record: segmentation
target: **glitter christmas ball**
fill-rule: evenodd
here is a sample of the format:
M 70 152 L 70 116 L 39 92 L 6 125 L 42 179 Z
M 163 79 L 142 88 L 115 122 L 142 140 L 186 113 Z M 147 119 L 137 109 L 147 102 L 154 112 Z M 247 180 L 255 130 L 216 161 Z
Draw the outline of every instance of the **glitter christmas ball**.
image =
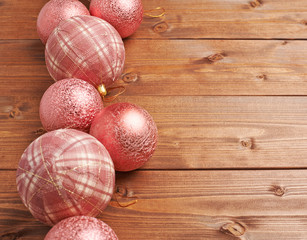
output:
M 23 202 L 35 218 L 48 225 L 52 225 L 68 217 L 81 215 L 92 216 L 96 216 L 103 211 L 108 204 L 113 193 L 115 178 L 114 166 L 109 154 L 102 144 L 89 134 L 73 129 L 61 129 L 44 134 L 32 142 L 24 152 L 19 163 L 16 181 L 18 191 Z
M 103 105 L 101 97 L 97 90 L 90 84 L 80 79 L 65 79 L 55 83 L 48 88 L 41 99 L 40 106 L 40 119 L 45 130 L 50 131 L 62 128 L 72 128 L 84 131 L 88 131 L 91 124 L 95 116 L 103 107 Z
M 117 31 L 107 22 L 99 18 L 91 16 L 76 16 L 63 21 L 59 25 L 51 34 L 46 45 L 45 52 L 45 59 L 47 68 L 53 79 L 57 81 L 67 78 L 78 78 L 86 81 L 97 87 L 102 84 L 106 87 L 112 84 L 115 80 L 119 78 L 123 70 L 125 57 L 125 51 L 123 42 Z
M 138 168 L 148 161 L 153 154 L 157 143 L 157 128 L 153 119 L 147 111 L 133 104 L 127 103 L 116 103 L 105 108 L 99 113 L 95 117 L 90 129 L 90 134 L 97 138 L 108 150 L 113 161 L 114 162 L 115 170 L 122 171 L 130 171 Z
M 44 240 L 118 240 L 117 236 L 110 226 L 105 223 L 104 222 L 92 217 L 82 216 L 75 216 L 77 217 L 72 217 L 65 219 L 58 223 L 49 231 Z
M 122 38 L 127 37 L 131 35 L 137 30 L 141 23 L 143 18 L 143 8 L 141 0 L 124 0 L 126 1 L 118 0 L 91 0 L 90 7 L 90 11 L 91 15 L 101 18 L 105 20 L 111 24 L 118 31 Z
M 83 15 L 91 15 L 85 5 L 83 5 L 80 1 L 76 0 L 51 0 L 45 4 L 41 10 L 38 16 L 37 23 L 37 31 L 40 38 L 45 45 L 49 36 L 54 29 L 61 21 L 69 18 L 74 16 Z

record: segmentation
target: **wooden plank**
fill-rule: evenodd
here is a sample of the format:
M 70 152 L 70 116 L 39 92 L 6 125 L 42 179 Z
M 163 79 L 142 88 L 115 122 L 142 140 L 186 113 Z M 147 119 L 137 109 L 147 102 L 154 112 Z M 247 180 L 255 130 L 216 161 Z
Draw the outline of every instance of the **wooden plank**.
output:
M 157 40 L 153 41 L 147 40 L 134 41 L 125 42 L 127 59 L 125 66 L 125 73 L 131 73 L 132 78 L 137 75 L 136 82 L 127 88 L 127 94 L 136 95 L 222 95 L 307 95 L 306 83 L 307 69 L 306 50 L 307 52 L 307 41 L 255 41 L 229 40 L 225 41 L 209 40 L 167 40 Z
M 125 40 L 126 52 L 125 74 L 122 78 L 131 83 L 125 83 L 121 79 L 118 83 L 126 86 L 126 95 L 195 95 L 307 95 L 307 89 L 306 79 L 307 73 L 307 41 L 267 41 L 229 40 L 225 41 L 209 40 Z M 44 46 L 37 40 L 1 40 L 0 45 L 0 90 L 11 95 L 26 96 L 41 94 L 53 81 L 49 75 L 44 63 Z
M 208 169 L 241 168 L 306 168 L 307 140 L 307 97 L 213 97 L 129 96 L 120 96 L 117 101 L 127 101 L 140 105 L 149 111 L 156 121 L 159 132 L 159 143 L 153 158 L 143 167 L 147 169 Z M 26 98 L 9 96 L 3 96 L 3 105 L 0 115 L 0 131 L 1 139 L 0 144 L 1 154 L 0 169 L 15 169 L 22 153 L 29 143 L 39 136 L 41 126 L 38 114 L 38 109 L 40 98 L 36 96 Z
M 293 240 L 306 239 L 307 230 L 307 194 L 307 170 L 285 170 L 283 171 L 139 171 L 117 174 L 117 186 L 113 198 L 105 212 L 99 218 L 106 222 L 114 229 L 121 240 L 132 239 L 205 239 L 209 240 L 222 239 L 247 239 L 268 240 L 266 239 Z M 18 236 L 22 239 L 29 239 L 34 240 L 43 238 L 49 228 L 44 226 L 35 220 L 23 205 L 16 191 L 15 182 L 15 171 L 0 171 L 0 181 L 1 185 L 0 198 L 0 239 L 5 233 L 11 236 Z
M 307 4 L 305 0 L 234 0 L 230 1 L 226 0 L 171 0 L 167 1 L 161 0 L 154 1 L 150 0 L 143 0 L 144 10 L 150 10 L 159 6 L 165 8 L 166 14 L 164 18 L 155 18 L 145 17 L 139 29 L 132 37 L 135 38 L 267 38 L 307 38 L 306 23 Z M 0 27 L 1 25 L 0 39 L 37 39 L 36 26 L 36 19 L 41 8 L 48 0 L 37 0 L 30 3 L 26 0 L 0 0 Z M 89 5 L 87 0 L 82 0 L 83 4 Z
M 125 41 L 127 55 L 124 79 L 132 83 L 118 82 L 126 86 L 126 92 L 114 102 L 128 101 L 142 106 L 153 115 L 159 130 L 159 143 L 153 158 L 140 170 L 128 173 L 117 173 L 116 192 L 109 206 L 100 218 L 109 224 L 116 232 L 121 240 L 130 239 L 165 239 L 276 240 L 305 240 L 307 233 L 307 181 L 306 140 L 307 130 L 307 96 L 306 77 L 307 2 L 303 0 L 180 0 L 142 0 L 146 10 L 160 6 L 166 8 L 166 16 L 162 18 L 145 18 L 137 33 Z M 49 228 L 35 220 L 23 205 L 16 191 L 15 172 L 20 156 L 29 143 L 42 134 L 38 111 L 39 101 L 43 93 L 53 82 L 45 68 L 44 57 L 44 47 L 37 38 L 36 27 L 36 18 L 40 9 L 48 0 L 0 0 L 0 138 L 0 239 L 43 239 Z M 81 0 L 88 6 L 88 0 Z
M 145 9 L 151 9 L 157 6 L 163 6 L 166 10 L 166 16 L 160 20 L 150 19 L 145 18 L 143 23 L 140 28 L 132 38 L 150 37 L 157 38 L 218 38 L 263 39 L 280 38 L 299 39 L 306 38 L 306 19 L 307 3 L 303 0 L 296 0 L 292 1 L 284 0 L 234 0 L 230 1 L 226 0 L 190 0 L 180 1 L 172 0 L 168 1 L 161 0 L 157 1 L 146 1 Z

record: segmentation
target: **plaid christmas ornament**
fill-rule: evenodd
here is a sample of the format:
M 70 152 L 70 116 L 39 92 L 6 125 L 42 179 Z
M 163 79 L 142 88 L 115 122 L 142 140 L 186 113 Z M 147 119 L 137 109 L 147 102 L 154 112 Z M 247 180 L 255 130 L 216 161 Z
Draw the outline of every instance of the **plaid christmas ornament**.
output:
M 66 78 L 78 78 L 86 81 L 97 87 L 103 83 L 106 87 L 110 86 L 115 80 L 119 78 L 123 70 L 125 58 L 125 51 L 123 42 L 119 34 L 110 24 L 103 20 L 92 16 L 76 16 L 62 21 L 49 37 L 45 50 L 45 59 L 47 68 L 52 78 L 56 81 Z
M 17 172 L 17 188 L 23 202 L 35 218 L 49 225 L 52 225 L 65 218 L 78 215 L 97 216 L 108 204 L 112 196 L 115 182 L 115 173 L 113 163 L 108 152 L 102 144 L 93 137 L 83 132 L 72 129 L 62 129 L 47 133 L 38 138 L 31 143 L 22 155 Z

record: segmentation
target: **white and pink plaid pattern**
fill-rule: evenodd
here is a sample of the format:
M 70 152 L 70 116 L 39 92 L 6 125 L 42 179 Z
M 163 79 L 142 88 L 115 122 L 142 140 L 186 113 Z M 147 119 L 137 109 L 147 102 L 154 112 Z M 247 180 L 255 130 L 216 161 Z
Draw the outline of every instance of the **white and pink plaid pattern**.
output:
M 65 78 L 78 78 L 86 81 L 96 86 L 103 84 L 107 87 L 120 77 L 124 67 L 125 55 L 125 50 L 123 42 L 117 31 L 107 22 L 99 18 L 91 16 L 76 16 L 61 22 L 59 26 L 52 32 L 47 42 L 45 50 L 45 59 L 47 68 L 50 74 L 55 81 L 61 80 Z
M 43 135 L 31 143 L 22 155 L 17 173 L 17 187 L 23 202 L 35 218 L 49 225 L 52 225 L 65 218 L 78 215 L 97 216 L 108 204 L 112 196 L 115 182 L 115 173 L 113 163 L 106 149 L 100 142 L 90 135 L 83 132 L 71 129 L 62 129 L 50 132 Z

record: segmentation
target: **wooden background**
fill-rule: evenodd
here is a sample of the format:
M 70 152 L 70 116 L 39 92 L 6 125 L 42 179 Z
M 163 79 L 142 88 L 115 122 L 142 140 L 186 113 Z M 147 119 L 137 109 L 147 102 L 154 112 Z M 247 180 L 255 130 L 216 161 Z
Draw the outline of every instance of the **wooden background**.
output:
M 142 106 L 152 114 L 159 128 L 159 143 L 154 156 L 142 169 L 133 172 L 117 174 L 117 186 L 113 199 L 103 215 L 98 216 L 113 228 L 121 240 L 155 239 L 256 240 L 307 240 L 307 0 L 143 0 L 144 8 L 148 10 L 160 6 L 166 9 L 166 17 L 154 18 L 145 17 L 137 33 L 125 40 L 126 56 L 125 74 L 118 84 L 124 84 L 128 90 L 115 101 L 128 101 Z M 23 205 L 16 190 L 15 174 L 20 156 L 29 143 L 42 134 L 38 111 L 41 96 L 53 82 L 46 69 L 44 61 L 44 47 L 36 34 L 36 18 L 41 8 L 48 0 L 0 0 L 0 222 L 0 240 L 22 239 L 35 240 L 43 239 L 49 228 L 35 220 Z

